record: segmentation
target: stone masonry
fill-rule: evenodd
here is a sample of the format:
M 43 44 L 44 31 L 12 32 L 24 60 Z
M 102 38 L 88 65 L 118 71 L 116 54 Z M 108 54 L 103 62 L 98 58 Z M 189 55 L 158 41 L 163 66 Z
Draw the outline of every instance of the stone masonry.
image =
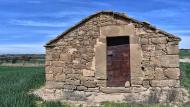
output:
M 53 40 L 46 45 L 46 61 L 45 65 L 46 69 L 46 85 L 39 91 L 41 91 L 39 95 L 46 100 L 54 100 L 77 101 L 83 101 L 88 105 L 92 105 L 104 101 L 124 101 L 140 103 L 152 103 L 183 102 L 188 101 L 188 95 L 186 90 L 182 87 L 180 85 L 179 52 L 178 46 L 180 39 L 177 37 L 156 28 L 145 22 L 141 22 L 131 18 L 121 13 L 102 11 L 88 17 Z M 106 87 L 107 76 L 106 73 L 106 38 L 111 36 L 129 36 L 130 40 L 131 68 L 131 81 L 126 81 L 125 87 Z

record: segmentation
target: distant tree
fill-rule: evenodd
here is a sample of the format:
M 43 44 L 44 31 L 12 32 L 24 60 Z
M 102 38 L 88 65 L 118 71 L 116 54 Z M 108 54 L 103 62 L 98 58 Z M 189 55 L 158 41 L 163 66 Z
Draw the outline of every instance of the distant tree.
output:
M 27 64 L 25 63 L 30 61 L 32 57 L 31 56 L 23 55 L 22 57 L 21 55 L 21 59 L 23 63 L 23 65 Z
M 12 64 L 15 64 L 17 62 L 18 58 L 17 57 L 13 57 L 12 60 Z
M 10 62 L 10 58 L 9 57 L 5 57 L 4 59 L 6 63 L 9 63 Z
M 34 54 L 30 57 L 32 57 L 32 60 L 34 64 L 37 64 L 38 63 L 37 59 L 37 55 L 35 54 Z
M 22 64 L 25 65 L 26 61 L 26 57 L 28 56 L 23 55 L 22 57 L 21 55 Z
M 3 58 L 1 56 L 0 60 L 0 64 L 3 64 Z

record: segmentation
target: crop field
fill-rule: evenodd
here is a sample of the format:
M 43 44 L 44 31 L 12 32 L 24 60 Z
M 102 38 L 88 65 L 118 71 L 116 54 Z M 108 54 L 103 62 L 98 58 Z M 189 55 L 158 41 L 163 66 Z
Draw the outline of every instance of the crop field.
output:
M 63 107 L 63 105 L 61 103 L 57 102 L 46 102 L 30 93 L 33 91 L 32 90 L 36 89 L 43 85 L 45 81 L 44 72 L 44 68 L 42 67 L 6 67 L 0 66 L 0 107 Z

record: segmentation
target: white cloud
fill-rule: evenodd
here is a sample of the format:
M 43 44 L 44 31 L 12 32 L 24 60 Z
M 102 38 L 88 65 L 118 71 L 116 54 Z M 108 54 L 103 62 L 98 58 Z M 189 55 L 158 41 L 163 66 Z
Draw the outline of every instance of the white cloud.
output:
M 190 49 L 190 41 L 189 43 L 190 39 L 190 36 L 181 36 L 179 37 L 183 40 L 180 42 L 180 48 L 189 49 Z
M 42 3 L 42 0 L 1 0 L 1 2 L 8 3 L 25 3 L 38 4 Z
M 145 19 L 150 18 L 152 19 L 165 18 L 166 21 L 166 17 L 168 21 L 169 19 L 167 18 L 171 18 L 173 19 L 177 17 L 185 17 L 182 15 L 187 14 L 185 15 L 190 14 L 190 12 L 188 11 L 176 9 L 155 9 L 157 10 L 152 10 L 144 12 L 129 12 L 129 15 L 135 17 L 140 17 Z
M 0 37 L 1 40 L 4 36 L 6 38 L 9 37 L 10 39 L 21 38 L 26 36 L 30 36 L 28 34 L 32 35 L 33 36 L 48 35 L 58 35 L 58 34 L 63 32 L 65 29 L 66 28 L 60 28 L 59 30 L 55 28 L 53 29 L 51 29 L 47 30 L 49 29 L 39 30 L 33 29 L 35 30 L 31 29 L 33 30 L 25 30 L 21 29 L 23 30 L 17 29 L 11 29 L 7 30 L 9 29 L 4 29 L 0 30 L 1 39 Z
M 190 35 L 190 29 L 185 29 L 187 30 L 167 30 L 172 33 L 176 33 L 180 34 L 189 33 Z
M 45 53 L 45 52 L 43 45 L 45 44 L 10 44 L 12 45 L 1 44 L 0 47 L 0 54 L 38 54 Z
M 15 20 L 10 20 L 9 23 L 12 24 L 17 25 L 30 26 L 45 27 L 66 27 L 70 24 L 68 23 L 61 22 L 57 23 L 59 22 L 53 22 L 55 23 L 51 22 L 47 23 L 49 22 L 40 22 L 29 20 L 21 20 L 13 19 Z
M 111 6 L 111 4 L 107 3 L 108 1 L 107 2 L 103 2 L 91 1 L 92 4 L 102 6 Z
M 49 14 L 52 16 L 52 15 L 58 17 L 70 16 L 75 15 L 75 16 L 80 15 L 86 15 L 92 13 L 89 11 L 71 11 L 69 12 L 63 11 L 59 12 Z
M 174 0 L 152 0 L 156 2 L 157 2 L 170 4 L 174 5 L 178 5 L 189 6 L 190 4 L 189 2 L 182 1 Z

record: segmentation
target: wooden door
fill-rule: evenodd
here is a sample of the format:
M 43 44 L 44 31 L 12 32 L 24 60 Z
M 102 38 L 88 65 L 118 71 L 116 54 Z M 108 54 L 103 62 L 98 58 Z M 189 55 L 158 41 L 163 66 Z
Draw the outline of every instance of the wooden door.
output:
M 130 81 L 130 51 L 129 38 L 127 37 L 113 37 L 111 38 L 107 38 L 107 80 L 107 86 L 110 87 L 124 87 L 126 81 Z

